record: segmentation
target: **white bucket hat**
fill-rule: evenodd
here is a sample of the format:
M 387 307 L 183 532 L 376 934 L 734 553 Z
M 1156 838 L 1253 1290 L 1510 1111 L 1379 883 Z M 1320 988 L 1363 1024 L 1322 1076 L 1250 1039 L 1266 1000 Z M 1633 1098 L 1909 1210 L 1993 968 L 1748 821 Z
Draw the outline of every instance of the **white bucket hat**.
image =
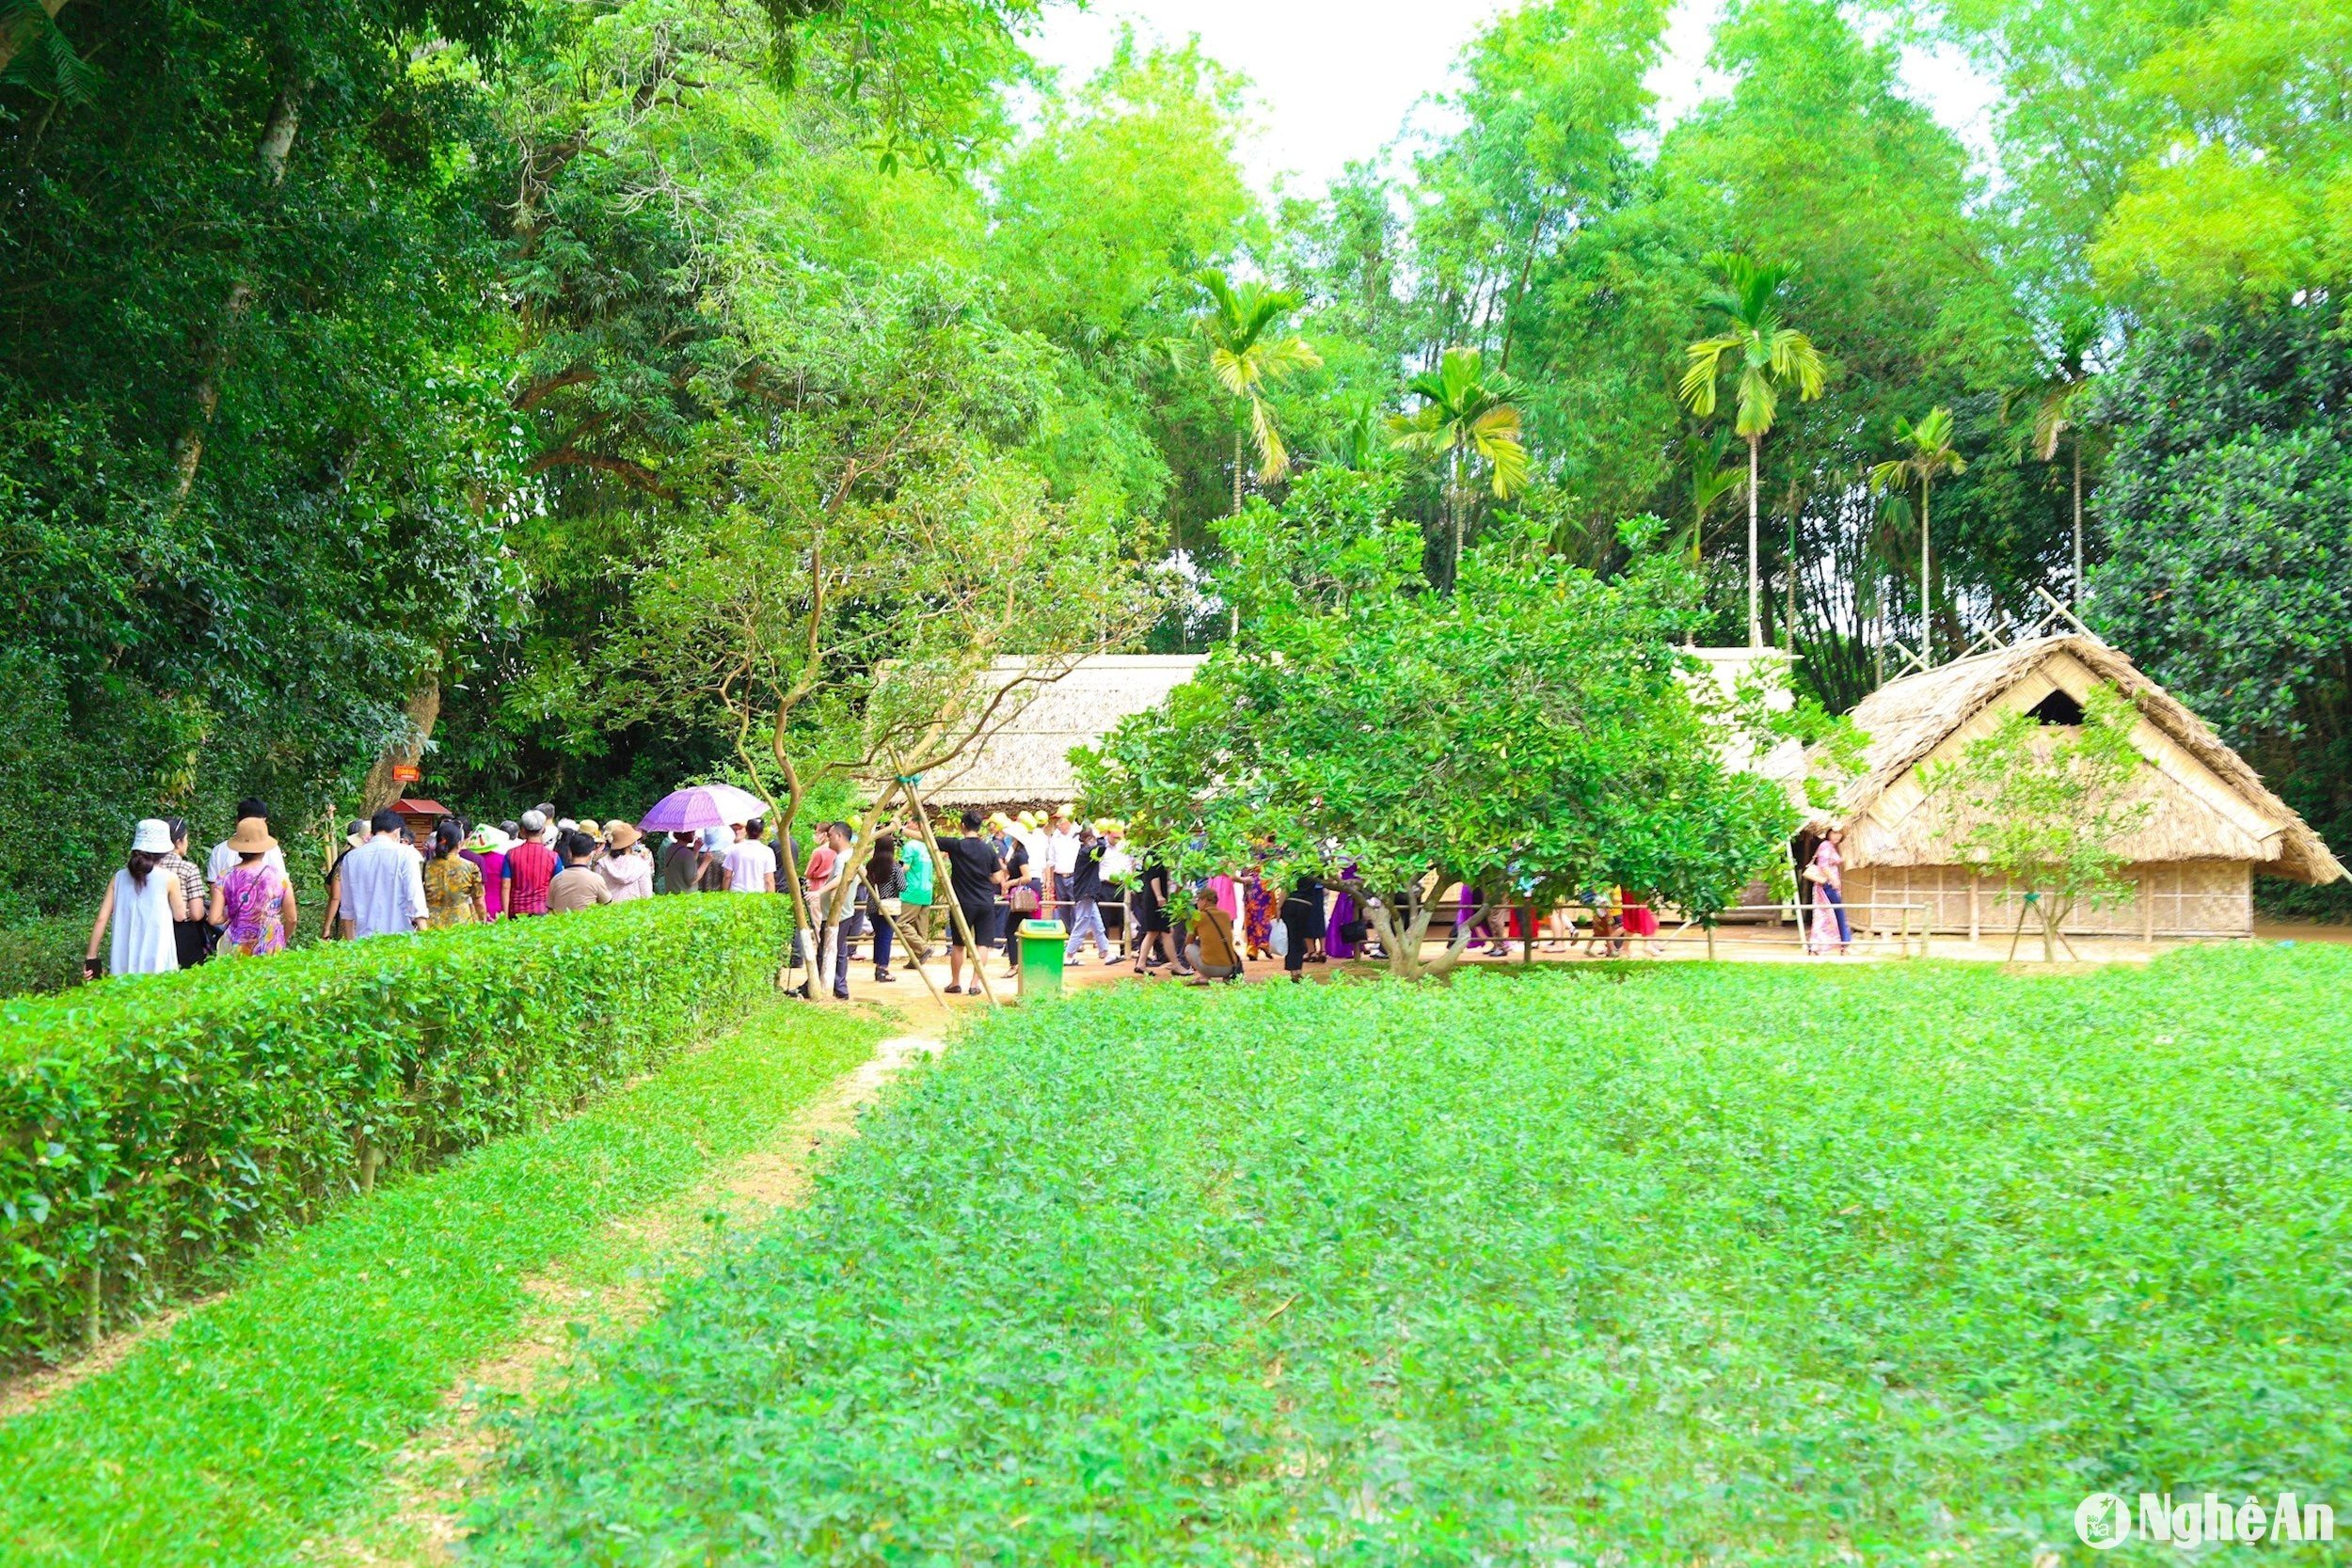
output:
M 135 825 L 133 852 L 169 854 L 174 847 L 167 823 L 164 819 L 145 818 Z

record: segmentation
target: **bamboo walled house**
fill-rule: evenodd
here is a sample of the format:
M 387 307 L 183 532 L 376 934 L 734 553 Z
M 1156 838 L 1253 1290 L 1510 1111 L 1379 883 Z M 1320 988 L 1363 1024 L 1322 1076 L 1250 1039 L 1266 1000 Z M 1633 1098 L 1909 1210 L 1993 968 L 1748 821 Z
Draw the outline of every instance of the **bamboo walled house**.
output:
M 1922 772 L 1959 761 L 1964 749 L 2011 711 L 2026 711 L 2052 726 L 2078 723 L 2092 686 L 2106 682 L 2132 699 L 2139 717 L 2131 738 L 2144 764 L 2131 790 L 2151 808 L 2138 829 L 2110 847 L 2126 858 L 2136 892 L 2121 903 L 2078 906 L 2065 926 L 2068 933 L 2137 939 L 2244 937 L 2252 931 L 2251 877 L 2255 872 L 2308 882 L 2330 882 L 2346 873 L 2318 836 L 2195 714 L 2140 673 L 2121 652 L 2090 635 L 2038 637 L 1892 681 L 1864 700 L 1851 717 L 1867 737 L 1864 771 L 1841 784 L 1836 809 L 1813 822 L 1807 842 L 1833 824 L 1845 828 L 1845 897 L 1851 906 L 1885 906 L 1856 920 L 1869 928 L 1894 925 L 1894 906 L 1925 906 L 1928 929 L 1951 933 L 2009 932 L 2021 919 L 2023 892 L 1960 862 L 1954 846 L 1966 832 L 1952 798 L 1931 790 Z

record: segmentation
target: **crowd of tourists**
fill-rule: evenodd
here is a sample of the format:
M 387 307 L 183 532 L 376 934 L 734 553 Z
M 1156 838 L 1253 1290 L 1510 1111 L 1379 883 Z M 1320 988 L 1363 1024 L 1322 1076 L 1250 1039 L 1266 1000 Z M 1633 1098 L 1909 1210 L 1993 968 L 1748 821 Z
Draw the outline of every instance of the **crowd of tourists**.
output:
M 778 862 L 757 821 L 670 837 L 658 850 L 632 823 L 561 817 L 549 802 L 493 825 L 446 816 L 423 830 L 389 808 L 350 823 L 326 875 L 320 940 L 356 940 L 499 920 L 546 916 L 665 893 L 712 891 L 775 893 Z M 299 904 L 264 802 L 251 798 L 238 803 L 234 831 L 199 860 L 192 855 L 184 818 L 149 818 L 137 823 L 125 864 L 114 874 L 94 920 L 83 964 L 86 978 L 105 971 L 119 974 L 174 972 L 223 957 L 262 957 L 285 951 L 300 927 Z
M 906 816 L 880 825 L 862 867 L 851 864 L 856 833 L 844 820 L 821 824 L 804 866 L 788 872 L 757 819 L 649 838 L 629 821 L 563 818 L 546 802 L 495 825 L 446 816 L 423 832 L 391 809 L 351 823 L 326 877 L 320 940 L 357 940 L 504 919 L 534 918 L 659 895 L 791 893 L 783 878 L 797 876 L 818 930 L 812 970 L 846 999 L 851 962 L 870 958 L 876 982 L 895 983 L 894 955 L 924 962 L 946 942 L 949 995 L 981 990 L 983 954 L 1001 957 L 1008 978 L 1018 974 L 1022 923 L 1038 919 L 1058 926 L 1068 965 L 1125 963 L 1142 976 L 1166 973 L 1197 984 L 1239 977 L 1246 960 L 1279 960 L 1294 981 L 1311 964 L 1386 957 L 1352 865 L 1330 883 L 1311 873 L 1278 887 L 1253 864 L 1180 888 L 1160 853 L 1134 854 L 1117 820 L 1080 821 L 1073 810 L 988 815 L 971 809 L 929 827 Z M 139 821 L 125 865 L 111 879 L 91 929 L 83 973 L 94 978 L 110 932 L 106 969 L 119 975 L 185 969 L 220 956 L 260 957 L 284 951 L 300 925 L 296 895 L 263 801 L 240 801 L 234 830 L 197 863 L 184 818 Z M 1532 932 L 1528 908 L 1482 911 L 1466 889 L 1454 917 L 1490 956 L 1507 957 L 1513 941 L 1562 952 L 1580 940 L 1575 907 L 1550 910 Z M 1618 888 L 1613 898 L 1580 894 L 1590 951 L 1618 957 L 1639 942 L 1661 954 L 1659 919 L 1648 899 Z M 1851 940 L 1840 896 L 1842 859 L 1835 832 L 1824 839 L 1802 872 L 1813 909 L 1809 950 L 1843 953 Z

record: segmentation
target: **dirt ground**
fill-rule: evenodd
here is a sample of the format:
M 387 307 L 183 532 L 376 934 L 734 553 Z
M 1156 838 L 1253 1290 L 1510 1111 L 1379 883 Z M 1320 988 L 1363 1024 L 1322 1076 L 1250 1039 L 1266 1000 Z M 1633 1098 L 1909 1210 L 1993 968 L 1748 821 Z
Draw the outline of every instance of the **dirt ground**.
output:
M 2010 960 L 2010 936 L 1986 933 L 1979 941 L 1942 934 L 1901 942 L 1857 942 L 1843 956 L 1807 954 L 1793 926 L 1766 925 L 1719 927 L 1711 954 L 1717 961 L 1847 964 L 1893 961 L 1918 956 L 1998 963 Z M 850 968 L 852 1002 L 894 1006 L 918 1029 L 942 1029 L 952 1019 L 986 1010 L 992 1005 L 984 995 L 938 995 L 948 980 L 944 947 L 923 967 L 930 987 L 901 960 L 894 965 L 895 982 L 877 983 L 862 944 Z M 2076 937 L 2059 955 L 2060 964 L 2141 961 L 2197 943 L 2183 941 L 2137 942 Z M 1164 969 L 1139 979 L 1123 958 L 1104 966 L 1091 952 L 1064 969 L 1063 989 L 1072 991 L 1120 983 L 1182 985 Z M 1681 932 L 1669 921 L 1656 945 L 1629 942 L 1624 957 L 1647 960 L 1701 960 L 1710 957 L 1705 935 L 1695 927 Z M 2352 927 L 2258 921 L 2253 940 L 2352 943 Z M 1546 964 L 1585 964 L 1608 961 L 1583 942 L 1557 949 L 1538 939 L 1532 961 Z M 1326 981 L 1335 974 L 1384 973 L 1378 962 L 1343 963 L 1310 962 L 1302 972 L 1307 982 Z M 1019 981 L 994 954 L 988 974 L 1001 1004 L 1019 1000 Z M 1464 958 L 1464 968 L 1520 964 L 1530 961 L 1522 944 L 1514 942 L 1506 958 L 1477 952 Z M 1246 962 L 1242 983 L 1275 983 L 1285 977 L 1280 959 Z M 2019 965 L 2041 965 L 2040 940 L 2030 932 L 2015 947 Z M 1431 958 L 1443 951 L 1443 942 L 1423 944 Z

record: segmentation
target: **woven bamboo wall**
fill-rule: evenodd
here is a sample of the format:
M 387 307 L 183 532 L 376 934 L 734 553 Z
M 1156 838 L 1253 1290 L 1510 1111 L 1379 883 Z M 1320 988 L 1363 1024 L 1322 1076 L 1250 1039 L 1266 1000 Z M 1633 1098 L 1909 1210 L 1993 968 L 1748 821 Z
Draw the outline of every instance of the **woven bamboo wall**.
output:
M 2071 934 L 2129 938 L 2238 938 L 2252 934 L 2250 867 L 2245 863 L 2152 863 L 2135 868 L 2138 888 L 2133 896 L 2097 910 L 2079 906 L 2064 927 Z M 1967 867 L 1949 864 L 1849 869 L 1844 879 L 1848 904 L 1923 905 L 1931 930 L 1966 936 L 1972 928 L 1970 889 L 1975 884 L 1974 927 L 1984 939 L 2016 929 L 2023 895 L 2003 879 L 1973 875 Z M 1853 924 L 1861 930 L 1895 932 L 1900 928 L 1903 911 L 1892 908 L 1853 911 Z M 1922 915 L 1915 911 L 1909 918 L 1916 932 Z

